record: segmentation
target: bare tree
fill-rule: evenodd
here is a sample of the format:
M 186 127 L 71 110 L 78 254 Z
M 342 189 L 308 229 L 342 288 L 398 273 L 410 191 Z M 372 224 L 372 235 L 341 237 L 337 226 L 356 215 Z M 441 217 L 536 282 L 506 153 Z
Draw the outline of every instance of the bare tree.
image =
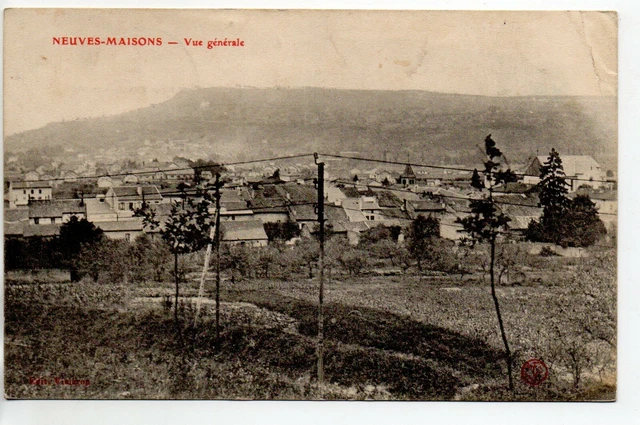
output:
M 507 366 L 510 391 L 514 389 L 512 366 L 512 356 L 507 337 L 495 288 L 496 282 L 496 247 L 498 236 L 503 232 L 507 230 L 510 219 L 498 209 L 493 197 L 493 191 L 496 186 L 517 180 L 516 175 L 510 169 L 502 170 L 500 160 L 503 156 L 501 151 L 497 148 L 494 140 L 488 135 L 485 140 L 485 148 L 486 160 L 484 164 L 484 183 L 481 179 L 475 178 L 473 183 L 475 188 L 479 190 L 488 189 L 482 198 L 473 200 L 470 203 L 472 214 L 456 221 L 463 226 L 465 232 L 469 235 L 468 242 L 473 245 L 478 242 L 488 242 L 490 247 L 489 268 L 491 295 L 493 300 L 500 331 L 507 357 Z

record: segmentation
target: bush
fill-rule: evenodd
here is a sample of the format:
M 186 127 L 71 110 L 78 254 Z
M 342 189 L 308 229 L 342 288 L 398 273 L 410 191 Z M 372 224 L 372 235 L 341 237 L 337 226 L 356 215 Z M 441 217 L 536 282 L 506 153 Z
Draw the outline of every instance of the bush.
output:
M 354 249 L 348 249 L 341 254 L 338 258 L 339 263 L 351 276 L 355 275 L 356 276 L 361 274 L 362 270 L 366 268 L 369 264 L 369 253 L 366 251 Z

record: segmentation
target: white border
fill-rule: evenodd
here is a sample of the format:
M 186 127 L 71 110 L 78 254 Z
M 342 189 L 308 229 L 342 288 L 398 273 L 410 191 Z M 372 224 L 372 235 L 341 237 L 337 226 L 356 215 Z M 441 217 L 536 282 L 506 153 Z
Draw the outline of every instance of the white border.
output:
M 640 64 L 637 58 L 637 42 L 640 38 L 640 4 L 637 0 L 617 1 L 588 0 L 543 2 L 526 0 L 447 1 L 443 0 L 425 1 L 271 1 L 241 0 L 210 3 L 205 1 L 143 0 L 88 1 L 74 0 L 58 1 L 8 0 L 2 2 L 3 7 L 82 7 L 237 8 L 434 9 L 463 10 L 616 10 L 619 14 L 619 174 L 620 181 L 619 242 L 619 306 L 618 401 L 614 403 L 546 403 L 375 402 L 236 402 L 212 401 L 203 402 L 13 401 L 0 400 L 0 424 L 41 424 L 185 423 L 300 424 L 395 424 L 418 423 L 542 424 L 546 425 L 575 423 L 583 425 L 608 423 L 617 424 L 631 423 L 639 417 L 640 343 L 634 330 L 640 325 L 638 267 L 633 263 L 639 253 L 640 234 L 637 223 L 640 204 L 635 183 L 640 181 L 638 162 L 640 150 L 636 141 L 638 127 Z M 3 381 L 0 387 L 4 393 Z

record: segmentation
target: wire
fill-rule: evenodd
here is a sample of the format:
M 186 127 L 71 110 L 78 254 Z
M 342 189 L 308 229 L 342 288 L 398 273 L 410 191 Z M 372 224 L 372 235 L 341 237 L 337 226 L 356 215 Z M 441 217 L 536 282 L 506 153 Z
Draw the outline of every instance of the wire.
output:
M 175 190 L 177 191 L 163 192 L 159 191 L 160 196 L 167 196 L 178 195 L 187 198 L 201 197 L 204 193 L 198 193 L 199 190 L 206 192 L 212 188 L 199 189 L 195 188 L 183 191 Z M 416 195 L 425 195 L 429 192 L 418 193 L 406 188 L 387 188 L 368 185 L 364 184 L 368 190 L 373 192 L 380 191 L 393 191 L 409 193 Z M 437 193 L 433 197 L 468 201 L 479 200 L 482 198 L 475 198 Z M 502 201 L 494 198 L 494 203 L 498 204 L 542 209 L 543 207 L 536 205 L 517 203 L 506 201 Z M 79 198 L 71 197 L 73 198 L 56 198 L 49 200 L 33 200 L 34 203 L 42 202 L 73 201 L 80 201 Z M 332 180 L 336 183 L 355 187 L 362 184 L 344 180 Z M 247 209 L 256 210 L 261 210 L 286 206 L 286 204 L 281 205 L 276 205 L 272 207 L 253 207 L 247 206 Z M 230 186 L 224 186 L 225 189 L 234 189 L 247 187 L 243 185 L 234 185 Z M 598 212 L 599 215 L 617 216 L 617 213 L 612 213 Z M 469 211 L 456 211 L 462 213 L 472 213 Z M 158 195 L 155 193 L 147 195 L 149 196 Z M 90 200 L 97 198 L 88 198 Z M 85 202 L 88 200 L 85 197 Z M 243 200 L 238 201 L 243 203 Z
M 79 176 L 73 177 L 73 180 L 88 180 L 98 179 L 104 177 L 120 177 L 134 175 L 153 175 L 157 173 L 161 173 L 175 171 L 183 171 L 205 169 L 209 168 L 241 165 L 290 159 L 294 159 L 309 156 L 313 156 L 313 153 L 295 154 L 294 155 L 274 157 L 243 161 L 224 163 L 220 162 L 215 164 L 198 166 L 160 169 L 145 171 L 134 171 L 123 173 L 105 174 L 89 176 Z M 42 180 L 44 182 L 51 182 L 60 181 L 72 183 L 75 181 L 67 181 L 71 178 L 65 177 L 60 177 Z M 25 181 L 22 183 L 28 183 L 31 181 Z
M 330 154 L 326 154 L 322 153 L 320 155 L 329 157 L 362 161 L 380 163 L 396 165 L 408 165 L 418 167 L 438 169 L 444 170 L 465 171 L 472 172 L 475 170 L 473 169 L 433 165 L 425 164 L 419 164 L 415 163 L 394 161 L 384 160 L 369 158 L 355 157 L 342 155 Z
M 409 189 L 397 188 L 382 188 L 375 186 L 367 186 L 368 190 L 375 191 L 375 190 L 382 191 L 397 191 L 411 193 L 416 195 L 420 195 L 420 193 L 417 193 Z M 442 194 L 434 194 L 434 197 L 437 197 L 469 201 L 477 200 L 481 200 L 483 198 L 475 198 Z M 538 208 L 543 209 L 544 207 L 537 205 L 522 204 L 504 201 L 496 200 L 495 197 L 493 202 L 497 204 L 519 206 L 533 208 Z M 334 180 L 336 182 L 343 184 L 357 185 L 357 183 Z M 598 212 L 598 214 L 609 215 L 618 216 L 614 213 L 610 213 Z M 423 195 L 427 193 L 428 192 L 423 192 Z
M 406 162 L 383 160 L 371 158 L 356 157 L 350 156 L 331 154 L 320 154 L 320 155 L 329 157 L 354 160 L 361 161 L 387 164 L 394 165 L 408 165 L 414 167 L 438 169 L 443 170 L 460 171 L 471 172 L 478 171 L 477 168 L 473 169 L 469 168 L 442 166 L 430 164 L 426 164 Z M 615 181 L 586 179 L 568 177 L 564 176 L 566 180 L 584 181 L 592 182 L 611 183 L 615 183 Z M 540 176 L 526 174 L 524 173 L 513 173 L 517 176 L 524 177 L 530 177 L 539 178 Z
M 72 179 L 77 180 L 89 180 L 98 179 L 104 177 L 121 177 L 141 175 L 152 175 L 166 172 L 196 170 L 217 167 L 233 166 L 250 164 L 300 158 L 308 156 L 313 156 L 313 153 L 304 153 L 294 155 L 282 156 L 235 162 L 220 162 L 215 164 L 189 167 L 158 169 L 151 171 L 134 171 L 123 173 L 106 174 L 89 176 L 77 176 Z M 320 153 L 319 155 L 334 158 L 387 164 L 394 165 L 409 165 L 413 167 L 428 168 L 443 170 L 459 171 L 470 172 L 477 171 L 477 169 L 436 165 L 375 159 L 333 154 Z M 615 181 L 607 180 L 584 179 L 575 177 L 565 177 L 566 180 L 607 183 L 615 183 Z M 44 181 L 51 182 L 59 181 L 68 182 L 69 177 L 61 177 L 44 180 Z M 539 178 L 539 176 L 522 173 L 513 173 L 517 176 Z M 437 179 L 432 177 L 425 177 L 424 180 Z

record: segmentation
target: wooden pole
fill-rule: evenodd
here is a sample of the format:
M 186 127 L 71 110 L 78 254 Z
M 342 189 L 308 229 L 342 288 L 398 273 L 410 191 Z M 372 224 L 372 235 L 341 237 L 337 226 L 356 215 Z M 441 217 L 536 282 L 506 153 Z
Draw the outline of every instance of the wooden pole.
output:
M 205 256 L 203 270 L 201 277 L 200 285 L 199 289 L 198 296 L 196 303 L 196 313 L 194 319 L 194 326 L 196 325 L 200 312 L 202 299 L 204 295 L 204 287 L 212 250 L 212 241 L 215 237 L 216 228 L 215 224 L 211 228 L 209 237 L 211 241 L 208 243 Z M 218 213 L 216 210 L 216 217 Z
M 216 348 L 219 348 L 220 332 L 220 279 L 221 281 L 220 272 L 220 202 L 221 198 L 220 189 L 221 184 L 220 181 L 220 174 L 216 173 L 215 188 L 216 215 L 215 224 L 215 236 L 216 260 L 216 292 L 215 296 L 216 310 L 216 315 L 215 319 L 216 323 Z
M 324 313 L 323 309 L 324 297 L 324 211 L 324 163 L 317 163 L 318 169 L 318 212 L 320 252 L 319 253 L 319 293 L 318 316 L 318 335 L 317 358 L 317 373 L 318 383 L 321 393 L 324 380 Z

